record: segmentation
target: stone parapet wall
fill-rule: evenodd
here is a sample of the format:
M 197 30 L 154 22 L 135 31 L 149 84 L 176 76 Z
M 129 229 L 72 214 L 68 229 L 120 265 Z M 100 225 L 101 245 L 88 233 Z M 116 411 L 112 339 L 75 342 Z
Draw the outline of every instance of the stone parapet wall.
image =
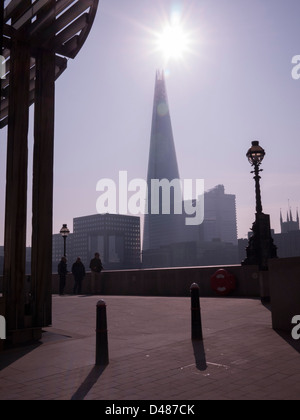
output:
M 82 286 L 82 294 L 124 295 L 157 296 L 190 296 L 190 286 L 194 283 L 198 283 L 200 290 L 200 296 L 216 296 L 216 292 L 212 290 L 210 282 L 211 277 L 219 268 L 225 268 L 236 277 L 237 282 L 237 286 L 230 296 L 243 297 L 260 297 L 260 282 L 258 268 L 255 266 L 247 266 L 233 265 L 235 266 L 171 268 L 157 269 L 133 270 L 111 271 L 102 271 L 101 276 L 100 284 L 91 285 L 91 274 L 87 273 Z M 68 274 L 67 279 L 65 293 L 72 294 L 73 290 L 74 280 L 72 274 Z M 59 276 L 53 273 L 53 294 L 59 293 Z

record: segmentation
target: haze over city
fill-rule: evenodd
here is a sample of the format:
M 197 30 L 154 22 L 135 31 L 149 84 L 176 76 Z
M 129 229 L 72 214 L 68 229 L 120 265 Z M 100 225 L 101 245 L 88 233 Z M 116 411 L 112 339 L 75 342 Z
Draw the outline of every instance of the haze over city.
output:
M 64 222 L 72 229 L 73 218 L 96 213 L 97 192 L 96 185 L 100 179 L 109 178 L 118 183 L 119 171 L 127 171 L 129 180 L 136 178 L 146 179 L 147 172 L 155 75 L 157 69 L 164 69 L 179 170 L 181 179 L 204 179 L 206 191 L 221 183 L 225 186 L 225 193 L 236 194 L 237 208 L 238 238 L 246 236 L 254 220 L 255 206 L 254 183 L 246 154 L 253 140 L 258 140 L 266 152 L 261 181 L 263 211 L 271 215 L 271 224 L 276 232 L 280 231 L 280 208 L 285 218 L 288 207 L 288 199 L 294 215 L 299 204 L 300 170 L 299 164 L 300 100 L 300 81 L 292 77 L 293 57 L 300 54 L 299 0 L 230 0 L 226 2 L 219 0 L 102 0 L 100 5 L 92 31 L 80 54 L 74 61 L 70 60 L 66 72 L 56 82 L 56 104 L 54 209 L 53 232 L 57 234 Z M 2 129 L 0 145 L 0 190 L 1 194 L 0 215 L 0 244 L 3 243 L 5 188 L 6 129 Z M 163 50 L 164 45 L 160 37 L 175 20 L 181 31 L 182 51 Z M 30 240 L 31 207 L 29 196 L 28 213 L 28 245 Z M 32 165 L 32 125 L 29 139 L 30 149 L 29 169 Z M 31 171 L 27 190 L 31 192 Z

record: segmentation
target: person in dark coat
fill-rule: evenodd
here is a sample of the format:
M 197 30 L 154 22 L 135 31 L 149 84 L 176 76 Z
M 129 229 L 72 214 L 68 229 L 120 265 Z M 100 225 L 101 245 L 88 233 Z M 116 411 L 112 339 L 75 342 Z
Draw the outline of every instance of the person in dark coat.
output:
M 89 267 L 91 270 L 91 293 L 95 293 L 96 289 L 97 290 L 101 291 L 101 285 L 100 280 L 101 276 L 101 272 L 103 269 L 102 261 L 101 260 L 100 255 L 97 251 L 94 255 L 94 258 L 90 261 L 90 265 Z
M 72 273 L 74 277 L 74 285 L 73 292 L 75 295 L 77 291 L 78 294 L 81 294 L 82 286 L 82 282 L 85 276 L 85 267 L 80 258 L 79 256 L 72 266 Z
M 67 261 L 66 257 L 62 257 L 60 262 L 58 265 L 59 283 L 59 294 L 62 295 L 64 294 L 64 291 L 66 283 L 67 267 Z

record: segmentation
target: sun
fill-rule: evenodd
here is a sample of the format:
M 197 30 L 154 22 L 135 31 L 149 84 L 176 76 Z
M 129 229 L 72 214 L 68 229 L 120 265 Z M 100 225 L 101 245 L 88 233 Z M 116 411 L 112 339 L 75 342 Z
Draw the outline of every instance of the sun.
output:
M 188 49 L 188 38 L 183 29 L 180 25 L 174 25 L 170 26 L 167 26 L 157 40 L 159 49 L 167 60 L 172 59 L 182 59 L 183 55 Z
M 169 15 L 164 11 L 158 13 L 156 21 L 161 23 L 155 28 L 138 24 L 148 37 L 142 39 L 142 44 L 143 53 L 156 56 L 156 60 L 160 62 L 160 66 L 169 71 L 169 67 L 172 61 L 184 66 L 189 64 L 189 56 L 197 57 L 199 50 L 199 42 L 202 46 L 202 34 L 199 29 L 199 25 L 196 26 L 192 24 L 192 11 L 191 7 L 184 10 L 175 6 Z M 149 48 L 144 48 L 146 43 Z
M 185 54 L 189 51 L 191 40 L 188 32 L 186 32 L 183 25 L 178 17 L 178 19 L 174 19 L 169 23 L 165 24 L 161 33 L 156 33 L 156 49 L 161 53 L 166 61 L 175 60 L 182 60 Z

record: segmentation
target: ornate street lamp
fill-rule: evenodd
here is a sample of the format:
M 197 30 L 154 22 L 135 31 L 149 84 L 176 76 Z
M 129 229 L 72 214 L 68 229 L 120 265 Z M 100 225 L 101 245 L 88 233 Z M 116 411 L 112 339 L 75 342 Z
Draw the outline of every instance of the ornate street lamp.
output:
M 68 236 L 70 233 L 69 228 L 68 230 L 67 224 L 63 224 L 63 226 L 60 231 L 61 236 L 62 235 L 64 242 L 64 257 L 66 257 L 66 240 Z
M 247 155 L 246 155 L 251 165 L 254 166 L 254 171 L 250 172 L 255 174 L 254 178 L 255 182 L 256 192 L 256 212 L 261 215 L 262 211 L 261 195 L 260 186 L 260 182 L 261 176 L 260 178 L 259 173 L 263 171 L 263 170 L 259 168 L 264 158 L 265 154 L 265 153 L 264 149 L 260 146 L 258 141 L 253 141 L 252 143 L 252 147 L 248 150 Z
M 260 166 L 266 154 L 263 148 L 260 146 L 258 141 L 253 141 L 252 146 L 248 151 L 246 155 L 250 163 L 255 169 L 250 173 L 254 173 L 256 197 L 256 216 L 252 228 L 253 234 L 250 238 L 248 247 L 246 248 L 247 258 L 241 263 L 244 265 L 258 265 L 260 270 L 268 270 L 267 260 L 271 258 L 277 258 L 277 247 L 274 245 L 270 225 L 270 216 L 263 213 L 261 197 L 260 182 L 261 177 L 259 175 L 262 170 Z

